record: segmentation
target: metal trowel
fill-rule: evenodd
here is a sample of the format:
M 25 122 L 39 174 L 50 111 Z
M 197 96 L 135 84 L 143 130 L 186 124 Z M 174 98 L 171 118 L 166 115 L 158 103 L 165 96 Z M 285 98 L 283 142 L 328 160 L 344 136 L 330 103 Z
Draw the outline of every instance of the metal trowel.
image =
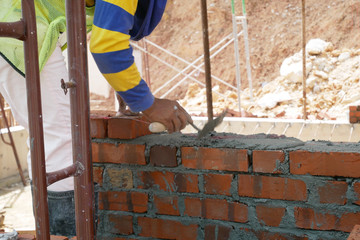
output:
M 209 132 L 214 131 L 215 127 L 219 125 L 223 120 L 227 112 L 227 109 L 221 113 L 218 117 L 207 122 L 202 129 L 200 129 L 195 125 L 192 123 L 190 123 L 191 126 L 198 131 L 198 136 L 197 138 L 199 139 L 207 135 Z M 162 132 L 166 130 L 166 128 L 163 124 L 158 122 L 154 122 L 149 125 L 149 130 L 154 133 Z

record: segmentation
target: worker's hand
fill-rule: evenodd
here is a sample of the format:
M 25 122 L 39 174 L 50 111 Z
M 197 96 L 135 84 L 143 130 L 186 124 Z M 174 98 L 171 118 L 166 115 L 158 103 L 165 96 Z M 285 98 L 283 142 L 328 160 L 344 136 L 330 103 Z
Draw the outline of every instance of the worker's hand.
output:
M 177 101 L 170 100 L 166 99 L 161 99 L 155 98 L 153 105 L 148 109 L 143 111 L 144 116 L 151 122 L 159 122 L 163 124 L 166 128 L 169 133 L 178 132 L 184 128 L 189 123 L 193 122 L 190 115 L 186 111 L 186 110 L 179 105 Z

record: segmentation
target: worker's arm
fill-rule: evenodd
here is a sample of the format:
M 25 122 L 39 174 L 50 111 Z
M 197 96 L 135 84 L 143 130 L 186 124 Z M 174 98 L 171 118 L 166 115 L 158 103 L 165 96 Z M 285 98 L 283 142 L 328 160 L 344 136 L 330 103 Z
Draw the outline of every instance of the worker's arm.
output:
M 140 74 L 135 64 L 132 52 L 132 48 L 129 43 L 130 37 L 129 33 L 133 26 L 134 22 L 134 16 L 137 6 L 137 0 L 125 0 L 121 1 L 109 0 L 105 1 L 101 0 L 97 0 L 96 5 L 90 47 L 93 56 L 100 70 L 109 83 L 128 105 L 132 111 L 137 112 L 142 111 L 147 118 L 152 122 L 161 122 L 166 126 L 169 132 L 178 131 L 186 126 L 187 121 L 191 121 L 191 117 L 179 106 L 177 102 L 163 99 L 155 99 L 146 83 L 140 76 Z M 173 111 L 175 106 L 182 111 Z

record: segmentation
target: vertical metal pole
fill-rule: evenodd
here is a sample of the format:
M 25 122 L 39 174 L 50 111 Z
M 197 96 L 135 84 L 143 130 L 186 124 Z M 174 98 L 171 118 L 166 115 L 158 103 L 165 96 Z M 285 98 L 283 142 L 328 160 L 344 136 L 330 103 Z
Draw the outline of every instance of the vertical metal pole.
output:
M 11 145 L 17 165 L 20 177 L 24 186 L 26 186 L 26 181 L 23 172 L 22 168 L 17 152 L 12 135 L 11 131 L 10 130 L 9 124 L 7 120 L 3 104 L 3 97 L 0 101 L 0 107 L 5 124 L 8 131 L 8 135 L 9 137 L 10 143 L 8 143 L 4 141 L 4 143 Z
M 249 84 L 250 94 L 250 100 L 253 101 L 253 94 L 252 77 L 251 72 L 250 55 L 249 46 L 248 33 L 247 20 L 246 15 L 245 13 L 243 20 L 242 19 L 244 34 L 244 40 L 246 57 L 247 75 Z
M 213 119 L 213 115 L 212 94 L 211 73 L 210 53 L 209 48 L 208 23 L 207 12 L 207 1 L 205 0 L 201 0 L 202 25 L 203 31 L 203 38 L 204 54 L 205 70 L 206 90 L 207 102 L 207 106 L 208 120 L 212 120 Z
M 85 8 L 85 1 L 71 0 L 66 0 L 67 33 L 68 53 L 69 79 L 75 83 L 76 87 L 70 89 L 71 114 L 72 122 L 73 158 L 75 163 L 77 162 L 85 168 L 81 176 L 75 177 L 75 204 L 76 222 L 77 240 L 89 240 L 94 239 L 94 194 L 92 176 L 90 129 L 90 122 L 89 117 L 90 113 L 89 100 L 88 68 L 87 63 L 87 40 L 86 31 Z
M 145 74 L 145 80 L 151 89 L 151 83 L 150 72 L 148 56 L 149 55 L 148 53 L 148 49 L 146 40 L 145 38 L 142 40 L 144 49 L 145 50 L 144 54 L 144 58 Z
M 302 41 L 303 59 L 303 79 L 302 83 L 303 87 L 303 117 L 305 121 L 307 119 L 306 104 L 307 100 L 306 95 L 306 24 L 305 17 L 306 19 L 305 10 L 305 0 L 302 0 Z
M 237 91 L 238 105 L 239 111 L 241 114 L 241 83 L 240 64 L 239 53 L 238 40 L 238 36 L 237 23 L 235 13 L 234 0 L 231 1 L 232 13 L 233 32 L 234 42 L 235 59 L 236 75 Z
M 44 146 L 42 111 L 41 102 L 40 79 L 37 48 L 38 50 L 36 26 L 36 20 L 34 4 L 34 0 L 22 0 L 22 14 L 26 27 L 26 41 L 24 42 L 25 62 L 26 85 L 27 89 L 27 101 L 29 117 L 29 131 L 30 145 L 31 159 L 34 202 L 33 202 L 36 224 L 36 239 L 41 240 L 45 240 L 50 239 L 49 228 L 49 219 L 47 198 L 46 172 Z

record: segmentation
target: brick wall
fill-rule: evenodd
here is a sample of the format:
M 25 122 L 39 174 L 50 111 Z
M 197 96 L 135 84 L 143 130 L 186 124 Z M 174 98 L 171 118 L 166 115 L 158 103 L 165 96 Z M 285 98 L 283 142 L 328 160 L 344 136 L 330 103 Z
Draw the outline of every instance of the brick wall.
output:
M 316 240 L 335 239 L 346 239 L 355 225 L 360 223 L 360 143 L 303 142 L 293 138 L 261 134 L 248 136 L 225 134 L 217 134 L 198 141 L 194 135 L 171 134 L 162 134 L 146 135 L 146 123 L 135 120 L 124 129 L 133 136 L 122 140 L 116 136 L 125 136 L 121 129 L 124 119 L 92 118 L 91 123 L 92 129 L 102 129 L 102 134 L 92 130 L 93 142 L 94 179 L 101 185 L 99 197 L 100 219 L 98 232 L 101 238 L 110 240 L 121 239 L 229 239 L 238 240 L 265 239 L 312 239 Z

